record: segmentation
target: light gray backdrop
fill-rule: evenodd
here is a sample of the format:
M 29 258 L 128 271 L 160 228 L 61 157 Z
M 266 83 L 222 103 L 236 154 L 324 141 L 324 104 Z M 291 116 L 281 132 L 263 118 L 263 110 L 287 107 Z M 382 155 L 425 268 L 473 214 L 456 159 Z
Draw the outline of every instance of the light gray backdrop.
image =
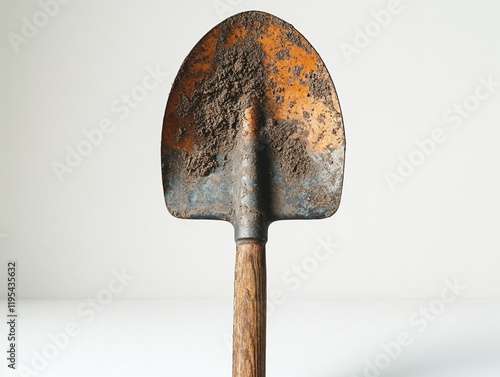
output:
M 433 298 L 448 280 L 458 279 L 467 288 L 465 295 L 470 298 L 500 298 L 498 214 L 500 210 L 498 168 L 500 81 L 500 6 L 494 1 L 282 1 L 231 0 L 207 1 L 66 1 L 47 9 L 47 2 L 2 0 L 0 7 L 0 78 L 0 261 L 17 260 L 19 264 L 19 294 L 25 298 L 83 298 L 106 286 L 113 272 L 125 270 L 136 278 L 121 297 L 227 298 L 232 296 L 234 249 L 231 225 L 220 222 L 176 220 L 166 211 L 162 195 L 159 149 L 163 113 L 170 86 L 185 55 L 210 28 L 233 13 L 251 9 L 268 11 L 292 23 L 318 50 L 333 77 L 342 107 L 347 139 L 347 154 L 344 192 L 340 209 L 333 218 L 322 221 L 290 221 L 271 225 L 268 247 L 269 289 L 282 289 L 291 297 L 326 298 Z M 5 281 L 5 267 L 0 267 L 0 281 Z

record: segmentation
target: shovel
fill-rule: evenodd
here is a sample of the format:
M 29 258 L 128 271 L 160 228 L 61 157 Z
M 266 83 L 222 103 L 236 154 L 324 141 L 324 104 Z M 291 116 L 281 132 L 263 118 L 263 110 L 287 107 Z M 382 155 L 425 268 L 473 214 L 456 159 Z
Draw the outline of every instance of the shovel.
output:
M 343 181 L 345 142 L 341 110 L 332 80 L 322 60 L 307 40 L 288 23 L 267 13 L 250 11 L 230 17 L 209 31 L 195 46 L 184 61 L 175 79 L 167 103 L 163 125 L 161 150 L 163 185 L 167 208 L 174 217 L 189 219 L 212 219 L 229 221 L 233 226 L 236 244 L 236 259 L 234 293 L 233 358 L 233 377 L 265 377 L 266 299 L 266 275 L 265 248 L 269 225 L 276 220 L 327 218 L 335 213 L 339 205 Z

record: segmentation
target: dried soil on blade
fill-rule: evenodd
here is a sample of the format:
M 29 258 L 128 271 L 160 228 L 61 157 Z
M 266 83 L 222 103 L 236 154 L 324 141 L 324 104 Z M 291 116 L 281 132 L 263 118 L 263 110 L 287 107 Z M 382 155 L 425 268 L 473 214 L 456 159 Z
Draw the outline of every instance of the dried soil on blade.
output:
M 279 20 L 270 21 L 267 15 L 260 13 L 242 13 L 231 18 L 214 29 L 204 38 L 216 44 L 214 52 L 207 61 L 203 61 L 209 68 L 201 80 L 193 80 L 194 90 L 190 93 L 180 93 L 175 108 L 178 119 L 191 119 L 190 123 L 179 127 L 174 136 L 180 140 L 186 135 L 186 128 L 190 128 L 195 140 L 192 150 L 183 150 L 181 155 L 182 161 L 177 168 L 183 172 L 183 178 L 195 182 L 213 172 L 219 167 L 224 168 L 228 161 L 228 154 L 236 143 L 235 139 L 241 127 L 245 109 L 257 101 L 263 114 L 259 135 L 262 145 L 266 146 L 270 161 L 269 165 L 276 164 L 283 179 L 290 182 L 310 174 L 314 166 L 307 150 L 305 126 L 300 120 L 286 117 L 273 120 L 273 108 L 286 106 L 288 111 L 296 110 L 296 101 L 286 102 L 287 87 L 285 82 L 280 81 L 277 60 L 281 64 L 279 69 L 286 65 L 293 50 L 306 48 L 301 37 L 290 24 Z M 291 64 L 287 72 L 308 89 L 307 95 L 327 99 L 331 96 L 332 86 L 322 77 L 317 76 L 313 70 L 306 72 L 304 66 L 299 64 Z M 266 38 L 276 38 L 275 29 L 281 30 L 283 46 L 279 46 L 270 56 L 263 43 L 262 35 L 267 33 Z M 201 53 L 188 56 L 180 71 L 176 80 L 186 79 L 184 68 L 207 58 L 203 49 Z M 306 111 L 299 112 L 306 122 L 313 115 Z

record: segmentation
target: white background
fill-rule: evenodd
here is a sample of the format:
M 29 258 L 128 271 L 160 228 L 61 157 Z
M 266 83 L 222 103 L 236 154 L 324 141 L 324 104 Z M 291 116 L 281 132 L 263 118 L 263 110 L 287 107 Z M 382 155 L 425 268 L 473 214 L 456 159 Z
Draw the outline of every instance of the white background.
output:
M 466 288 L 461 299 L 471 302 L 464 315 L 500 298 L 498 214 L 500 210 L 498 164 L 500 85 L 463 118 L 458 129 L 442 118 L 446 112 L 474 96 L 482 78 L 500 83 L 500 7 L 496 1 L 403 1 L 386 26 L 373 29 L 375 13 L 388 8 L 389 1 L 267 1 L 241 0 L 201 1 L 72 1 L 60 7 L 57 13 L 16 51 L 9 39 L 9 32 L 21 35 L 25 16 L 29 21 L 42 9 L 38 1 L 0 1 L 0 121 L 0 281 L 5 281 L 6 261 L 13 258 L 19 262 L 19 294 L 22 299 L 75 299 L 71 314 L 80 301 L 103 291 L 115 272 L 124 269 L 136 278 L 115 298 L 214 299 L 230 302 L 232 295 L 234 248 L 232 226 L 221 222 L 177 220 L 167 212 L 162 195 L 159 146 L 163 114 L 171 84 L 182 61 L 194 45 L 212 27 L 233 13 L 254 9 L 265 10 L 293 24 L 316 48 L 332 75 L 342 107 L 347 141 L 345 180 L 341 209 L 330 219 L 318 221 L 288 221 L 271 225 L 268 246 L 268 290 L 281 290 L 288 299 L 316 299 L 320 309 L 324 302 L 364 302 L 365 320 L 377 329 L 382 325 L 370 316 L 369 302 L 401 302 L 409 314 L 419 306 L 403 304 L 405 299 L 427 300 L 438 297 L 447 280 L 458 279 Z M 54 162 L 65 163 L 67 147 L 74 148 L 85 138 L 82 132 L 97 128 L 104 117 L 112 120 L 115 129 L 77 166 L 59 180 L 53 169 Z M 446 138 L 414 170 L 393 187 L 386 181 L 388 172 L 398 174 L 401 158 L 408 159 L 418 151 L 415 141 L 426 139 L 441 128 Z M 165 72 L 161 82 L 127 116 L 112 110 L 112 103 L 135 89 L 148 74 L 148 67 Z M 59 324 L 36 331 L 38 338 L 25 328 L 26 343 L 33 347 L 45 345 L 47 332 L 64 328 L 66 315 L 52 309 L 50 317 L 62 316 Z M 314 251 L 325 241 L 337 245 L 328 259 L 314 264 Z M 167 369 L 175 363 L 150 370 L 148 375 L 193 375 L 199 364 L 185 374 Z M 295 267 L 310 270 L 296 287 L 286 282 Z M 372 35 L 364 48 L 355 37 L 368 28 Z M 218 310 L 199 304 L 197 311 L 207 309 L 208 318 L 218 318 Z M 320 369 L 315 376 L 333 376 L 335 370 L 333 361 L 328 369 Z M 353 346 L 360 360 L 372 353 Z M 376 339 L 391 341 L 393 333 L 389 329 Z M 345 54 L 346 43 L 358 48 L 356 54 Z M 469 322 L 471 334 L 481 323 L 479 313 L 477 321 Z M 187 343 L 180 354 L 197 353 Z M 286 375 L 308 375 L 293 367 Z M 349 364 L 344 367 L 352 374 L 362 370 Z M 229 375 L 226 353 L 221 371 Z M 285 349 L 295 340 L 279 340 Z M 362 331 L 356 339 L 362 344 L 367 333 Z M 300 318 L 294 316 L 290 323 L 300 327 Z M 325 316 L 325 324 L 342 320 Z M 230 330 L 230 304 L 226 319 Z M 221 375 L 218 369 L 204 375 Z M 28 359 L 30 346 L 22 349 Z M 390 304 L 383 309 L 393 314 Z M 201 341 L 193 335 L 192 344 Z

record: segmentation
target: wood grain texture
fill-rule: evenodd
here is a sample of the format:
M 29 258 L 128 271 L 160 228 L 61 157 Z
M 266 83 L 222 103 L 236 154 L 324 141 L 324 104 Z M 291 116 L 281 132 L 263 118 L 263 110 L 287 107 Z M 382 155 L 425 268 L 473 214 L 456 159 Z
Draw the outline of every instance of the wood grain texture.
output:
M 265 243 L 259 240 L 246 240 L 237 242 L 236 252 L 234 307 L 233 342 L 233 377 L 265 377 L 266 320 L 266 278 Z

